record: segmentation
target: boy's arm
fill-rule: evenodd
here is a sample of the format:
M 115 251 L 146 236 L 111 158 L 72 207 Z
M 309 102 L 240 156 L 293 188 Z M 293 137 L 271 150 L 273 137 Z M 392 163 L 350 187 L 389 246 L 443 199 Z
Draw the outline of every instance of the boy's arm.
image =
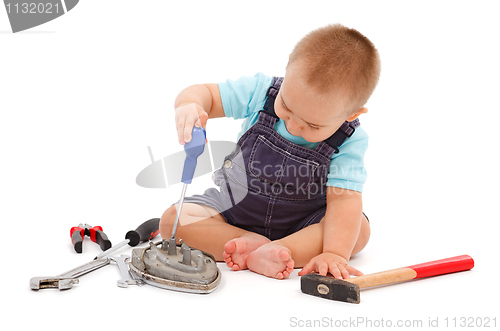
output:
M 349 274 L 359 275 L 363 274 L 347 264 L 360 233 L 362 217 L 362 202 L 361 193 L 355 191 L 333 187 L 328 187 L 327 192 L 327 210 L 323 222 L 324 226 L 323 233 L 323 253 L 313 258 L 309 263 L 304 266 L 299 275 L 303 275 L 315 271 L 322 275 L 326 275 L 329 271 L 335 278 L 350 278 Z
M 182 145 L 191 140 L 192 129 L 194 125 L 205 127 L 208 118 L 224 117 L 225 116 L 220 95 L 218 84 L 200 84 L 190 86 L 180 92 L 175 101 L 174 105 L 176 113 L 175 117 L 176 127 L 180 144 Z

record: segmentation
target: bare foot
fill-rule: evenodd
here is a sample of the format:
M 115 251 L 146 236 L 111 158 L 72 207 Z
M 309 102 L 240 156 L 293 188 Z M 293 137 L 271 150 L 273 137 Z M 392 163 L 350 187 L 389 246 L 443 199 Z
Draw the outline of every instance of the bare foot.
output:
M 229 241 L 225 244 L 224 249 L 223 256 L 227 266 L 231 268 L 235 271 L 247 269 L 247 265 L 246 260 L 250 253 L 251 253 L 259 247 L 271 241 L 267 238 L 258 234 L 250 233 L 243 236 Z
M 288 277 L 294 269 L 294 262 L 291 257 L 291 253 L 289 249 L 274 242 L 271 242 L 261 246 L 250 254 L 247 259 L 248 268 L 252 271 L 272 278 L 283 279 Z

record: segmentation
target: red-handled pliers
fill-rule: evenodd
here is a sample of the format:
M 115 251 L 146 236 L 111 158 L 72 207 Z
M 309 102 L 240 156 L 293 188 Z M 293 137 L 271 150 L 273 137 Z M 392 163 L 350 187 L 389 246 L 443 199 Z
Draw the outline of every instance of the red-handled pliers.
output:
M 112 246 L 111 242 L 108 239 L 101 226 L 92 226 L 88 224 L 84 224 L 80 223 L 77 227 L 72 227 L 70 230 L 70 234 L 74 248 L 77 253 L 82 253 L 82 243 L 85 235 L 90 236 L 92 241 L 98 243 L 102 250 L 104 251 L 108 249 Z

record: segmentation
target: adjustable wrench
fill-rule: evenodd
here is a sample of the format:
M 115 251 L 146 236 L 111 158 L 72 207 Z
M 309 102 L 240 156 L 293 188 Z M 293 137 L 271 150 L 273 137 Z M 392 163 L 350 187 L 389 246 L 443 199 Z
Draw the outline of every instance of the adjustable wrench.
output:
M 102 267 L 107 265 L 111 262 L 110 258 L 106 257 L 106 258 L 97 259 L 66 272 L 57 276 L 51 277 L 35 277 L 30 279 L 30 288 L 33 290 L 37 290 L 47 288 L 59 288 L 59 290 L 70 289 L 72 288 L 74 284 L 80 283 L 78 277 Z
M 30 288 L 33 290 L 37 290 L 47 288 L 71 289 L 73 285 L 79 283 L 78 277 L 109 264 L 112 259 L 119 265 L 120 270 L 128 270 L 124 259 L 121 263 L 121 258 L 114 258 L 108 257 L 116 248 L 114 247 L 105 251 L 99 255 L 92 261 L 57 276 L 49 277 L 35 277 L 30 279 Z M 123 242 L 117 248 L 127 244 L 127 243 L 131 246 L 135 246 L 144 241 L 154 238 L 159 232 L 159 218 L 154 218 L 143 223 L 134 231 L 129 231 L 126 236 L 127 239 Z M 129 284 L 132 282 L 127 282 L 128 278 L 126 278 L 122 272 L 123 279 L 125 280 L 125 284 Z M 102 256 L 101 254 L 105 254 L 107 256 Z M 120 263 L 124 265 L 120 267 Z

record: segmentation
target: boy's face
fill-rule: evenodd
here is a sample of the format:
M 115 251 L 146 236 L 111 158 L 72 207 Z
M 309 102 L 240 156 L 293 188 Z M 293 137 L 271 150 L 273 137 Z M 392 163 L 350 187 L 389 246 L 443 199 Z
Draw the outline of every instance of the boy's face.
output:
M 306 85 L 300 74 L 300 65 L 296 61 L 287 67 L 286 75 L 275 102 L 275 111 L 277 116 L 284 121 L 286 127 L 289 133 L 295 136 L 299 136 L 310 142 L 319 142 L 328 138 L 343 124 L 345 120 L 354 120 L 357 116 L 346 118 L 343 105 L 322 96 Z

